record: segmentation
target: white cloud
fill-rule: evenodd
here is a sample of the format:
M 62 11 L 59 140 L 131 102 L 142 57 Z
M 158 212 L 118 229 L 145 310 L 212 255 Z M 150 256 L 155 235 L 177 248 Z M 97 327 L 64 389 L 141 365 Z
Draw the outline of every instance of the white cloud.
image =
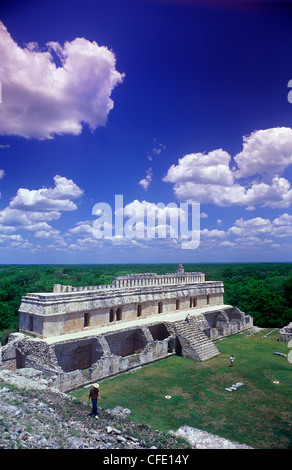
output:
M 56 199 L 79 198 L 83 194 L 83 190 L 80 189 L 72 180 L 62 176 L 56 175 L 54 178 L 55 184 L 55 188 L 52 189 L 50 188 L 46 190 L 46 196 L 51 199 Z
M 197 153 L 189 154 L 179 160 L 178 165 L 172 165 L 163 179 L 166 182 L 181 183 L 190 181 L 196 184 L 213 184 L 227 186 L 231 186 L 234 180 L 232 172 L 229 168 L 229 165 L 231 158 L 229 154 L 221 149 L 217 149 L 208 153 L 209 154 Z
M 92 222 L 88 221 L 81 221 L 76 224 L 76 227 L 73 228 L 68 230 L 69 234 L 74 234 L 81 235 L 79 234 L 86 235 L 91 235 L 92 233 Z M 96 213 L 95 215 L 97 215 Z
M 60 231 L 55 229 L 50 228 L 49 230 L 38 230 L 34 233 L 34 237 L 44 239 L 55 238 L 59 237 Z
M 245 206 L 247 210 L 254 210 L 255 206 L 275 208 L 285 208 L 290 206 L 292 202 L 292 190 L 289 180 L 281 175 L 292 163 L 292 128 L 275 128 L 261 131 L 256 131 L 248 137 L 244 138 L 244 149 L 234 159 L 238 166 L 233 166 L 231 156 L 220 148 L 207 154 L 199 153 L 188 154 L 178 160 L 178 164 L 170 167 L 162 181 L 174 183 L 174 194 L 179 201 L 206 203 L 212 203 L 220 207 L 236 205 Z M 250 180 L 249 176 L 254 176 L 254 180 Z
M 233 242 L 227 241 L 225 241 L 221 243 L 221 246 L 226 247 L 232 247 L 237 246 L 237 244 Z
M 179 201 L 194 202 L 198 202 L 202 204 L 213 203 L 219 206 L 228 206 L 232 204 L 242 204 L 245 193 L 245 189 L 241 186 L 236 184 L 232 186 L 226 186 L 214 184 L 198 184 L 188 180 L 186 183 L 179 184 L 175 184 L 174 189 L 174 194 Z
M 172 165 L 162 181 L 174 183 L 174 192 L 177 199 L 181 201 L 207 203 L 213 202 L 218 205 L 223 206 L 230 204 L 230 199 L 237 200 L 241 200 L 244 194 L 244 189 L 239 185 L 234 184 L 234 176 L 229 167 L 231 159 L 230 155 L 221 149 L 217 149 L 207 154 L 199 153 L 189 154 L 179 159 L 178 165 Z
M 0 233 L 7 233 L 5 234 L 11 233 L 16 231 L 16 228 L 12 226 L 8 226 L 4 225 L 1 223 L 0 224 Z M 1 219 L 1 211 L 0 213 L 0 221 Z
M 18 230 L 23 230 L 35 232 L 35 238 L 44 239 L 54 239 L 59 245 L 66 246 L 66 244 L 60 235 L 60 231 L 52 227 L 48 222 L 54 221 L 59 219 L 61 215 L 61 211 L 75 210 L 77 207 L 69 198 L 79 198 L 84 192 L 71 180 L 57 175 L 54 179 L 55 183 L 55 188 L 44 188 L 37 190 L 19 189 L 16 196 L 11 200 L 10 205 L 0 212 L 0 234 L 9 234 Z
M 20 242 L 24 241 L 21 235 L 5 235 L 1 234 L 0 237 L 0 242 L 2 243 L 6 241 Z
M 90 251 L 91 246 L 103 247 L 115 245 L 134 247 L 144 249 L 160 245 L 164 248 L 168 246 L 178 245 L 179 248 L 183 242 L 190 240 L 190 248 L 199 238 L 199 220 L 192 221 L 192 226 L 190 230 L 187 226 L 187 218 L 185 210 L 173 202 L 167 205 L 160 203 L 156 204 L 144 200 L 140 201 L 136 199 L 123 207 L 116 210 L 109 221 L 102 220 L 103 228 L 109 228 L 100 236 L 96 236 L 97 231 L 100 235 L 99 226 L 94 226 L 97 221 L 82 221 L 76 224 L 76 226 L 68 230 L 67 235 L 72 242 L 70 246 L 72 249 L 77 246 L 82 247 L 82 250 L 86 245 Z M 102 217 L 104 211 L 94 210 L 94 215 Z M 213 236 L 219 236 L 215 231 Z M 196 219 L 200 219 L 198 213 Z M 72 239 L 75 235 L 77 240 Z
M 216 254 L 218 251 L 223 254 L 227 251 L 232 253 L 236 256 L 243 256 L 247 260 L 252 260 L 255 253 L 259 256 L 269 253 L 276 253 L 285 250 L 290 254 L 292 246 L 284 241 L 292 237 L 292 215 L 285 213 L 274 219 L 255 217 L 250 219 L 238 218 L 230 228 L 225 231 L 214 229 L 205 229 L 201 231 L 201 242 L 197 252 L 203 254 L 207 252 Z
M 44 221 L 39 221 L 36 217 L 36 213 L 25 212 L 25 211 L 14 209 L 8 207 L 1 211 L 0 212 L 0 223 L 4 229 L 5 226 L 6 231 L 12 231 L 18 228 L 22 228 L 28 230 L 47 230 L 51 227 Z
M 10 204 L 10 208 L 17 208 L 22 210 L 53 211 L 69 211 L 74 210 L 78 207 L 73 202 L 68 199 L 67 200 L 57 199 L 51 199 L 45 195 L 45 191 L 41 190 L 31 190 L 20 188 L 17 193 L 17 194 L 12 200 Z
M 256 218 L 245 220 L 242 218 L 238 219 L 233 226 L 229 229 L 229 233 L 238 236 L 244 236 L 246 235 L 251 236 L 256 234 L 265 233 L 270 233 L 272 228 L 272 224 L 269 219 L 264 219 L 260 217 L 256 217 Z
M 145 178 L 139 181 L 139 183 L 143 188 L 143 189 L 147 190 L 152 180 L 153 172 L 152 173 L 152 168 L 149 168 L 147 171 L 146 176 Z
M 212 230 L 204 229 L 202 230 L 201 231 L 201 236 L 209 238 L 225 238 L 227 234 L 226 232 L 221 230 L 215 229 Z
M 233 205 L 247 206 L 250 211 L 256 205 L 260 205 L 264 207 L 279 208 L 289 207 L 292 201 L 292 192 L 290 184 L 285 178 L 280 178 L 276 176 L 270 184 L 257 182 L 253 182 L 249 187 L 245 187 L 238 184 L 231 186 L 225 186 L 213 184 L 197 184 L 190 181 L 183 184 L 178 184 L 174 186 L 174 192 L 177 199 L 181 201 L 207 203 L 213 203 L 218 206 L 225 207 Z
M 19 249 L 23 249 L 27 250 L 32 248 L 33 245 L 22 237 L 22 236 L 18 234 L 19 235 L 13 234 L 15 235 L 0 234 L 0 247 L 1 251 L 4 250 Z
M 112 235 L 96 239 L 92 231 L 93 221 L 86 220 L 77 223 L 75 227 L 69 230 L 67 234 L 71 243 L 65 247 L 71 251 L 80 251 L 88 253 L 96 253 L 96 250 L 113 248 L 117 246 L 131 249 L 154 249 L 164 251 L 182 248 L 182 241 L 188 242 L 191 235 L 177 234 L 175 226 L 170 223 L 171 214 L 175 220 L 182 210 L 176 204 L 172 207 L 163 206 L 145 201 L 134 200 L 124 207 L 123 216 L 124 225 L 133 218 L 132 223 L 134 236 L 132 237 L 128 226 L 128 233 L 115 234 L 115 225 L 112 226 Z M 200 231 L 198 254 L 222 251 L 230 250 L 237 255 L 251 256 L 250 254 L 257 250 L 259 255 L 264 250 L 269 252 L 288 249 L 289 245 L 282 242 L 292 235 L 292 215 L 284 213 L 273 219 L 258 217 L 248 219 L 240 218 L 235 221 L 233 225 L 225 230 L 217 229 L 222 223 L 221 219 L 217 219 L 217 228 L 205 228 Z M 40 236 L 44 238 L 53 238 L 57 241 L 61 239 L 60 234 L 48 231 L 48 233 L 41 233 Z M 148 217 L 153 218 L 156 217 L 154 227 L 150 226 Z M 119 210 L 116 215 L 123 215 Z M 160 222 L 156 219 L 159 214 Z
M 83 124 L 87 123 L 93 132 L 98 126 L 106 125 L 107 115 L 113 107 L 113 102 L 110 96 L 115 86 L 123 80 L 123 75 L 118 72 L 115 67 L 116 63 L 114 53 L 107 48 L 82 38 L 77 38 L 70 42 L 66 42 L 63 47 L 57 42 L 48 42 L 46 51 L 41 52 L 36 43 L 30 43 L 24 48 L 20 47 L 12 38 L 4 25 L 0 21 L 0 53 L 1 59 L 0 68 L 2 88 L 2 97 L 0 121 L 0 134 L 42 139 L 51 138 L 56 134 L 80 134 Z M 62 66 L 57 66 L 54 60 L 54 54 L 58 55 Z
M 273 236 L 280 238 L 292 236 L 292 216 L 285 213 L 271 221 L 271 220 L 258 217 L 251 219 L 244 220 L 243 218 L 238 219 L 233 226 L 229 228 L 228 233 L 231 235 L 248 237 L 264 235 Z
M 145 220 L 154 219 L 155 217 L 159 220 L 166 220 L 169 216 L 169 218 L 173 217 L 174 219 L 180 217 L 184 218 L 185 214 L 183 210 L 177 205 L 173 203 L 166 205 L 162 203 L 155 204 L 144 200 L 140 202 L 137 199 L 132 202 L 128 204 L 124 207 L 124 216 L 129 217 L 137 217 L 137 219 Z M 117 211 L 118 215 L 120 213 Z
M 55 211 L 39 212 L 35 211 L 33 212 L 31 211 L 26 214 L 28 215 L 30 220 L 32 221 L 36 220 L 37 221 L 50 221 L 57 220 L 59 219 L 61 215 L 60 212 Z M 18 209 L 10 209 L 11 211 L 15 210 L 16 211 Z M 21 212 L 23 211 L 18 211 Z
M 274 219 L 273 223 L 277 226 L 281 226 L 285 225 L 288 226 L 292 226 L 292 215 L 290 215 L 286 213 L 285 213 L 280 216 Z
M 53 211 L 54 214 L 59 211 L 69 211 L 77 209 L 77 205 L 69 199 L 75 199 L 80 197 L 84 192 L 71 180 L 57 175 L 54 178 L 55 184 L 55 188 L 43 188 L 36 190 L 30 190 L 22 188 L 19 189 L 16 196 L 10 201 L 10 209 L 18 209 L 26 211 L 37 211 L 41 212 L 48 211 Z
M 282 177 L 276 176 L 272 179 L 270 184 L 263 182 L 253 182 L 249 188 L 245 190 L 244 194 L 240 202 L 241 205 L 248 205 L 248 207 L 256 205 L 260 205 L 263 207 L 278 208 L 282 208 L 289 207 L 292 201 L 292 192 L 290 184 L 288 180 Z
M 238 166 L 238 170 L 235 171 L 235 178 L 241 178 L 253 175 L 260 175 L 266 178 L 273 177 L 276 175 L 281 175 L 288 166 L 292 164 L 292 128 L 280 127 L 254 131 L 251 135 L 244 137 L 243 142 L 243 149 L 240 153 L 236 155 L 234 159 Z

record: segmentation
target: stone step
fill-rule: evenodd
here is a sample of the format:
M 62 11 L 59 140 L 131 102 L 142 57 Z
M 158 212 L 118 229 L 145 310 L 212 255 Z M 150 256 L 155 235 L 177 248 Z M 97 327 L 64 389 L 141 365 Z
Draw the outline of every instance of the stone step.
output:
M 174 323 L 174 327 L 182 345 L 183 355 L 197 359 L 203 361 L 215 356 L 219 354 L 219 351 L 216 346 L 198 326 L 196 322 L 191 319 L 187 324 L 185 320 L 178 321 Z

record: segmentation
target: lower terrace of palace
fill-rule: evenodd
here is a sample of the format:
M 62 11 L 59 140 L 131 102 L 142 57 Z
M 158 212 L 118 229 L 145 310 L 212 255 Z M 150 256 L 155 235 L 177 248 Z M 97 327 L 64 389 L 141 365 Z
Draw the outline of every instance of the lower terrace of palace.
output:
M 57 336 L 48 337 L 43 339 L 47 344 L 52 344 L 63 341 L 83 338 L 91 336 L 96 336 L 111 332 L 117 331 L 134 327 L 152 324 L 155 323 L 174 322 L 185 319 L 187 315 L 191 316 L 198 316 L 210 312 L 232 307 L 231 305 L 221 304 L 223 305 L 207 306 L 201 308 L 180 310 L 172 313 L 162 313 L 148 317 L 138 317 L 137 319 L 130 321 L 120 321 L 96 328 L 80 331 L 73 333 L 64 334 Z

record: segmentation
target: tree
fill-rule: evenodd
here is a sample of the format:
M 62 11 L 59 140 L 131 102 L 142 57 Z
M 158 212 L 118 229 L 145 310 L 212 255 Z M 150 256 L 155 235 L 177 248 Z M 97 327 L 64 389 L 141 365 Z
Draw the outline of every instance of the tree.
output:
M 292 307 L 292 276 L 290 277 L 284 281 L 283 285 L 285 298 L 286 302 L 288 307 Z

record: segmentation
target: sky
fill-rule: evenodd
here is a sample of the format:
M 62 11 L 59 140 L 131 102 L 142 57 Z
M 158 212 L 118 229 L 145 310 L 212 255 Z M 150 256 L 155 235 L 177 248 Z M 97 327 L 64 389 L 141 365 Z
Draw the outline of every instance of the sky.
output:
M 254 262 L 291 262 L 292 205 L 292 3 L 286 2 L 163 0 L 25 0 L 2 0 L 0 8 L 0 257 L 0 264 L 207 263 Z

